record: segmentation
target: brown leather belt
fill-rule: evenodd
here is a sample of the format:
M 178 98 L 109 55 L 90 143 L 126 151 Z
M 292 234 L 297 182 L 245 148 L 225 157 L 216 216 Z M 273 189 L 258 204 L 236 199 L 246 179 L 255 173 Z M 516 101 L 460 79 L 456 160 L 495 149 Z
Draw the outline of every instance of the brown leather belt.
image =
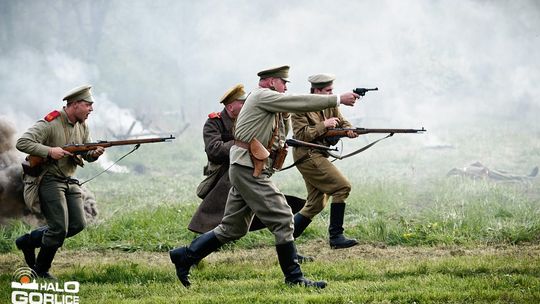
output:
M 234 145 L 238 146 L 245 149 L 249 150 L 249 143 L 237 140 L 234 140 Z M 270 150 L 270 158 L 273 159 L 275 158 L 276 151 L 272 150 L 271 152 Z
M 245 149 L 249 150 L 249 143 L 237 140 L 234 140 L 234 145 L 238 146 Z

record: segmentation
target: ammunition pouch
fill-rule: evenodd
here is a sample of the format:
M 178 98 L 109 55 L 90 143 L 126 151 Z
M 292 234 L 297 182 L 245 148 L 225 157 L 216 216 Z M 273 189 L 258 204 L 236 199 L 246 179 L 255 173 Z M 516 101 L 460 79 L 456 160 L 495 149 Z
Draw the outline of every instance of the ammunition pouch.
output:
M 42 179 L 46 172 L 46 170 L 41 169 L 41 166 L 38 166 L 41 171 L 37 176 L 32 176 L 24 172 L 22 177 L 24 186 L 23 192 L 23 196 L 26 207 L 33 213 L 37 214 L 41 213 L 41 209 L 39 197 L 39 187 Z
M 266 147 L 255 138 L 253 138 L 249 143 L 249 151 L 251 159 L 253 163 L 254 168 L 253 175 L 254 177 L 258 177 L 261 173 L 270 154 Z
M 203 172 L 206 177 L 201 182 L 196 189 L 196 193 L 199 198 L 204 199 L 208 194 L 215 186 L 221 177 L 225 173 L 228 168 L 225 164 L 216 164 L 209 162 L 207 166 L 204 167 L 204 172 Z
M 41 165 L 39 165 L 32 167 L 29 161 L 27 160 L 26 160 L 22 162 L 22 165 L 23 173 L 28 176 L 32 177 L 36 177 L 40 176 L 43 171 L 43 166 Z

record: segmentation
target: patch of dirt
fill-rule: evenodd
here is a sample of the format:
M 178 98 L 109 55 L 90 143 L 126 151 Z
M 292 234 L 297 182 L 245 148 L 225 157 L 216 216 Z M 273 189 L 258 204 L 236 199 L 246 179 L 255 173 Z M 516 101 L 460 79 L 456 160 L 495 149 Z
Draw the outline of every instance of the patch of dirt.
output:
M 349 248 L 336 250 L 330 249 L 326 241 L 320 240 L 298 245 L 297 246 L 299 253 L 313 257 L 317 260 L 328 260 L 330 256 L 332 260 L 361 259 L 374 262 L 388 260 L 397 262 L 402 261 L 424 259 L 435 259 L 458 256 L 540 256 L 540 244 L 531 244 L 515 246 L 507 245 L 468 247 L 451 246 L 431 247 L 420 247 L 382 246 L 363 244 Z M 53 264 L 55 270 L 67 269 L 76 265 L 115 264 L 122 261 L 145 264 L 150 266 L 167 267 L 170 263 L 168 252 L 128 252 L 109 250 L 96 251 L 78 250 L 67 250 L 63 249 L 58 252 Z M 265 264 L 278 262 L 274 246 L 247 250 L 240 249 L 220 250 L 204 259 L 208 262 L 222 262 L 233 261 L 237 263 L 244 262 L 251 264 Z M 0 274 L 13 273 L 17 268 L 25 266 L 21 251 L 0 255 Z

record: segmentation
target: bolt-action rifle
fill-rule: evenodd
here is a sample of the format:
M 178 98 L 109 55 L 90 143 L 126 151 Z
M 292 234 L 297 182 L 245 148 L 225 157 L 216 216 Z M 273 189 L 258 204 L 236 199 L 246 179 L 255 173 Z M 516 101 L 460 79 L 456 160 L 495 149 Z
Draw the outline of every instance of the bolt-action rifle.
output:
M 71 153 L 75 155 L 80 155 L 91 150 L 95 150 L 99 147 L 107 148 L 112 146 L 131 145 L 137 145 L 149 143 L 163 142 L 174 139 L 176 138 L 171 135 L 168 137 L 149 138 L 143 139 L 136 139 L 113 141 L 99 141 L 94 143 L 78 144 L 69 144 L 62 147 L 62 149 Z M 27 155 L 26 160 L 22 164 L 24 172 L 32 176 L 36 176 L 35 173 L 41 171 L 41 165 L 52 159 L 47 158 L 43 158 L 38 156 L 32 155 Z
M 326 141 L 332 145 L 336 145 L 340 138 L 347 137 L 347 132 L 352 131 L 357 134 L 362 135 L 372 133 L 381 133 L 390 134 L 389 137 L 396 133 L 415 133 L 426 132 L 427 130 L 422 127 L 422 129 L 380 129 L 358 128 L 338 128 L 328 129 L 326 133 L 322 136 Z
M 308 142 L 298 140 L 294 139 L 286 139 L 286 142 L 287 146 L 296 147 L 304 147 L 321 150 L 330 151 L 339 151 L 337 150 L 339 149 L 326 146 Z

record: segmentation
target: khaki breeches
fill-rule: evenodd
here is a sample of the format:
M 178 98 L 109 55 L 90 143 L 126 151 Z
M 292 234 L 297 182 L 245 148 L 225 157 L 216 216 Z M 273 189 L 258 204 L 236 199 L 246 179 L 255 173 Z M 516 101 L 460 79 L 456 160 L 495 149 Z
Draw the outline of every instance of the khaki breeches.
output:
M 258 177 L 252 177 L 253 168 L 232 164 L 229 170 L 229 174 L 232 187 L 229 192 L 225 209 L 224 216 L 220 224 L 213 230 L 220 242 L 225 243 L 238 239 L 247 234 L 250 224 L 255 214 L 261 221 L 274 235 L 276 245 L 287 243 L 293 241 L 293 215 L 290 207 L 287 203 L 285 197 L 273 183 L 267 175 L 263 173 Z
M 328 197 L 332 196 L 332 203 L 344 203 L 351 191 L 351 185 L 348 179 L 326 158 L 316 154 L 296 166 L 302 175 L 305 182 L 308 195 L 306 203 L 304 207 L 300 212 L 302 215 L 311 219 L 322 211 L 327 204 Z
M 75 184 L 69 184 L 51 176 L 45 175 L 40 185 L 39 192 L 42 212 L 46 220 L 48 228 L 45 232 L 42 240 L 42 244 L 48 247 L 58 247 L 62 246 L 65 239 L 75 235 L 84 229 L 86 224 L 81 190 L 79 185 Z

